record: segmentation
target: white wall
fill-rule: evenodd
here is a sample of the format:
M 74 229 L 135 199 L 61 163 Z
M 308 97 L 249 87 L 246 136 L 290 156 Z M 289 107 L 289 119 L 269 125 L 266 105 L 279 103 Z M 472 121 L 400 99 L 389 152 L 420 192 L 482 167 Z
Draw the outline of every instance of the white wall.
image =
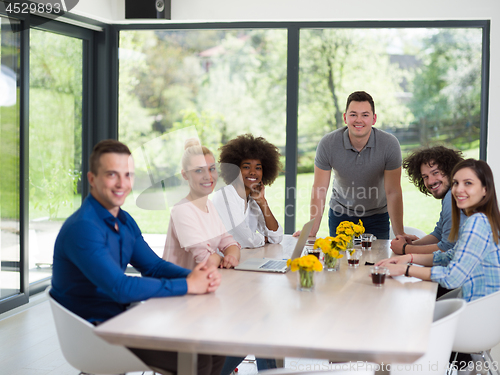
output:
M 171 0 L 172 22 L 241 21 L 308 21 L 385 20 L 491 20 L 489 104 L 489 113 L 487 159 L 494 172 L 496 180 L 500 183 L 500 163 L 494 163 L 500 159 L 500 147 L 490 140 L 500 139 L 500 125 L 496 122 L 495 109 L 500 103 L 500 0 L 361 0 L 349 1 L 327 0 Z M 124 22 L 124 8 L 125 0 L 81 0 L 74 11 L 79 14 L 114 22 Z
M 125 14 L 124 10 L 125 8 L 125 0 L 79 0 L 79 2 L 71 12 L 83 16 L 101 21 L 106 23 L 110 23 L 124 18 Z

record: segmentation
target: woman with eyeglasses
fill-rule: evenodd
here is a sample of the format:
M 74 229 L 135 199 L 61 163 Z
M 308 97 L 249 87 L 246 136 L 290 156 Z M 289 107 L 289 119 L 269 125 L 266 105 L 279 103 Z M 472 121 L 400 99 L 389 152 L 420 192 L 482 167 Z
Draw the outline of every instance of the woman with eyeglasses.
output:
M 206 146 L 201 146 L 197 140 L 187 140 L 182 160 L 182 177 L 188 181 L 190 190 L 188 195 L 173 207 L 170 214 L 170 220 L 164 252 L 163 259 L 186 268 L 193 269 L 196 264 L 206 262 L 207 265 L 212 265 L 223 268 L 232 268 L 239 264 L 241 246 L 226 230 L 212 202 L 208 199 L 208 195 L 212 192 L 217 182 L 218 176 L 213 153 Z

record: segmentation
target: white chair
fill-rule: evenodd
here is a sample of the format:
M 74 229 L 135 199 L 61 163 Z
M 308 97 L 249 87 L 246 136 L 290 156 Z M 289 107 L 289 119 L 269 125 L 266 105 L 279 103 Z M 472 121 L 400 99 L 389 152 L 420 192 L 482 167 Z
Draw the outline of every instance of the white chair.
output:
M 63 354 L 68 363 L 83 373 L 102 374 L 114 374 L 138 371 L 153 371 L 125 347 L 109 344 L 94 333 L 94 326 L 85 320 L 70 311 L 54 300 L 50 293 L 50 287 L 48 287 L 45 292 L 50 302 L 60 346 Z
M 404 232 L 407 234 L 412 234 L 417 236 L 420 238 L 422 238 L 427 235 L 426 234 L 425 232 L 417 228 L 412 227 L 408 226 L 404 226 Z M 390 226 L 390 230 L 389 239 L 391 240 L 395 238 L 395 236 L 393 230 L 392 225 Z
M 479 353 L 489 366 L 491 374 L 499 374 L 498 365 L 490 356 L 489 350 L 500 343 L 500 320 L 499 316 L 500 310 L 500 291 L 467 303 L 466 308 L 460 318 L 458 327 L 453 345 L 453 351 L 472 354 Z M 459 289 L 450 292 L 440 297 L 440 300 L 445 300 L 454 296 Z
M 459 320 L 466 308 L 466 302 L 462 299 L 449 299 L 436 302 L 429 338 L 429 345 L 426 354 L 411 365 L 392 365 L 391 371 L 391 375 L 402 374 L 417 374 L 422 375 L 429 374 L 445 374 L 448 367 L 450 355 L 452 350 L 455 334 L 458 330 Z
M 433 321 L 430 332 L 428 349 L 425 355 L 412 364 L 391 364 L 390 369 L 391 375 L 397 374 L 414 375 L 414 374 L 423 375 L 437 374 L 444 375 L 447 370 L 453 342 L 459 319 L 466 307 L 466 302 L 461 299 L 449 299 L 436 302 L 434 313 Z M 261 375 L 316 375 L 321 374 L 344 375 L 354 374 L 359 375 L 374 375 L 376 368 L 376 364 L 367 363 L 364 368 L 359 371 L 294 371 L 289 368 L 263 371 Z M 330 368 L 342 368 L 341 364 L 332 364 Z M 390 327 L 388 327 L 388 336 L 390 333 Z M 346 368 L 350 368 L 347 364 Z

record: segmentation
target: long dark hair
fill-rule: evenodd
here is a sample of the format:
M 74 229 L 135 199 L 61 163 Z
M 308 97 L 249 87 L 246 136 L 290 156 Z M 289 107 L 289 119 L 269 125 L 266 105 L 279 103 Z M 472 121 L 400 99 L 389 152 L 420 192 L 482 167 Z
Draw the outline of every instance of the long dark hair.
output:
M 452 177 L 460 170 L 466 168 L 470 168 L 481 182 L 482 186 L 486 188 L 486 194 L 480 202 L 476 206 L 471 208 L 473 211 L 483 213 L 487 216 L 490 223 L 495 243 L 498 244 L 499 240 L 500 224 L 500 214 L 498 206 L 494 182 L 493 174 L 487 163 L 481 160 L 470 159 L 466 159 L 455 166 L 452 173 Z M 452 226 L 449 237 L 450 240 L 455 241 L 458 239 L 458 235 L 460 222 L 460 211 L 457 206 L 455 197 L 452 194 Z

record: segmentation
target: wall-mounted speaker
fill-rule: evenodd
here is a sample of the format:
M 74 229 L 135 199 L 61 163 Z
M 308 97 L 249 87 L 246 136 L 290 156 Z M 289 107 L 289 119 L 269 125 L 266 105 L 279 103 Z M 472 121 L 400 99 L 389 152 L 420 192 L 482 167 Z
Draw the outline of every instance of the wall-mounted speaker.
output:
M 125 0 L 125 19 L 171 19 L 171 0 Z

